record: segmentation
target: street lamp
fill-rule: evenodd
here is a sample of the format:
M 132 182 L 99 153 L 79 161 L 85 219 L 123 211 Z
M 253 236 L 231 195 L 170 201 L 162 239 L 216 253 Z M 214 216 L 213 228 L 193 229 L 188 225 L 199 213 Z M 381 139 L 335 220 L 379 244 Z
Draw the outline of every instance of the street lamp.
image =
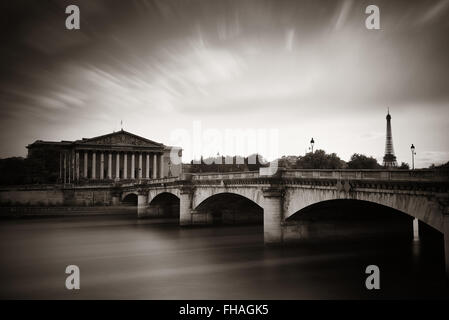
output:
M 412 170 L 414 170 L 414 156 L 416 155 L 415 148 L 415 147 L 412 143 L 411 147 L 412 159 Z
M 314 144 L 315 142 L 313 138 L 313 136 L 310 142 L 311 146 L 311 152 L 313 153 Z

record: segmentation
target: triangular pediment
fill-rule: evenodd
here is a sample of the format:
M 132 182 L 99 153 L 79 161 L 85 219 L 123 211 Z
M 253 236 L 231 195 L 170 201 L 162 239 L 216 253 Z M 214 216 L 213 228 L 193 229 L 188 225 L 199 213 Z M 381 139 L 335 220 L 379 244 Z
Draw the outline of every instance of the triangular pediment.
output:
M 163 147 L 163 144 L 155 142 L 145 138 L 136 135 L 123 130 L 109 134 L 88 139 L 79 140 L 77 143 L 82 144 L 107 145 L 137 146 L 150 147 Z

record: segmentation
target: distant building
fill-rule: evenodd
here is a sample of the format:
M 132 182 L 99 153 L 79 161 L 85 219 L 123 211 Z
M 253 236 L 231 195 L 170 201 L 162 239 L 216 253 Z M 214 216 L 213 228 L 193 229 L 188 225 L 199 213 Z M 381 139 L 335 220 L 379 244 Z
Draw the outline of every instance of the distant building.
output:
M 385 154 L 383 158 L 383 166 L 387 168 L 397 167 L 397 161 L 394 152 L 392 133 L 391 124 L 391 116 L 389 113 L 389 109 L 386 118 L 387 121 L 386 134 Z
M 40 159 L 44 162 L 52 161 L 58 164 L 54 167 L 60 183 L 94 182 L 104 180 L 132 180 L 153 179 L 180 175 L 182 170 L 182 163 L 172 163 L 170 156 L 172 152 L 181 159 L 182 152 L 180 148 L 167 146 L 122 130 L 117 132 L 91 138 L 84 138 L 80 140 L 55 142 L 38 140 L 27 146 L 28 152 L 28 158 Z

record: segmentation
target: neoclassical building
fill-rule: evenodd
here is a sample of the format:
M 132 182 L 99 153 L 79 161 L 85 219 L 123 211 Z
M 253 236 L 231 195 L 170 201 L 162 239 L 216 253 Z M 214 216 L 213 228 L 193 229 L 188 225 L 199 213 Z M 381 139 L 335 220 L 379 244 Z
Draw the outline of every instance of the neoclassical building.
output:
M 172 161 L 171 155 L 177 155 L 181 160 L 182 152 L 180 148 L 167 146 L 123 130 L 91 138 L 84 138 L 80 140 L 55 142 L 38 140 L 27 146 L 29 158 L 36 154 L 43 154 L 48 153 L 59 154 L 59 182 L 64 183 L 78 183 L 106 181 L 154 179 L 166 177 L 177 176 L 181 173 L 182 165 L 180 161 Z

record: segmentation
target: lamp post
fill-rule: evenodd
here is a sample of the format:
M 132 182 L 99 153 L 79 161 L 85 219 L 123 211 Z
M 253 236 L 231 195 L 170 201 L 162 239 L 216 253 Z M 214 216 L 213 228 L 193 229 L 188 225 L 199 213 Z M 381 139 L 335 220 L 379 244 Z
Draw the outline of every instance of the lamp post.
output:
M 312 153 L 315 151 L 313 151 L 315 140 L 314 142 L 313 136 L 310 142 L 311 146 L 311 151 Z
M 412 159 L 412 170 L 414 170 L 414 156 L 416 155 L 415 148 L 415 147 L 412 143 L 411 147 Z

